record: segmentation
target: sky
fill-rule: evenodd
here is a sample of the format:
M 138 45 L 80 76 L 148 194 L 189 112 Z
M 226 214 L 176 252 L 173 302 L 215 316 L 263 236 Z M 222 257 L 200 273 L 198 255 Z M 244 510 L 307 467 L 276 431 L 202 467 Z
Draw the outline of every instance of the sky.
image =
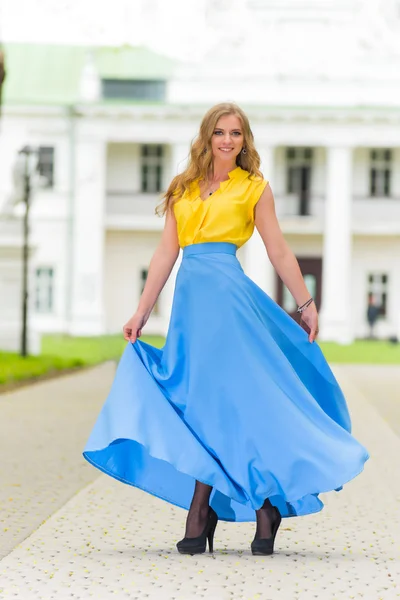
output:
M 5 0 L 0 0 L 0 42 L 18 42 L 55 43 L 73 45 L 144 45 L 156 52 L 184 61 L 201 64 L 205 57 L 215 54 L 229 64 L 230 56 L 242 52 L 244 60 L 248 56 L 257 57 L 262 62 L 266 60 L 282 66 L 286 73 L 288 60 L 297 73 L 301 67 L 309 69 L 314 63 L 326 63 L 332 71 L 350 68 L 354 58 L 373 49 L 374 54 L 400 55 L 400 0 L 281 0 L 254 0 L 250 3 L 242 0 Z M 248 6 L 258 6 L 271 11 L 263 22 L 258 13 Z M 281 23 L 280 17 L 274 20 L 271 16 L 273 10 L 286 16 L 285 28 L 274 26 Z M 331 15 L 331 24 L 326 18 L 325 13 Z
M 192 42 L 193 27 L 196 27 L 197 35 L 207 44 L 207 29 L 204 20 L 204 7 L 206 0 L 166 0 L 159 2 L 155 0 L 113 0 L 109 2 L 102 0 L 0 0 L 0 42 L 27 42 L 87 45 L 116 45 L 127 43 L 134 45 L 147 45 L 155 50 L 177 57 L 185 53 L 187 57 L 194 60 L 201 54 L 199 46 Z

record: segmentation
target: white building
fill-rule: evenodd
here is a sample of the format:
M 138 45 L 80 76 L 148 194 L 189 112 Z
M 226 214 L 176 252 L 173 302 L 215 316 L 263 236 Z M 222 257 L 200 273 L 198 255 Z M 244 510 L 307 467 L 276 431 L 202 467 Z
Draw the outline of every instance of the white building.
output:
M 275 194 L 277 211 L 285 237 L 297 256 L 310 289 L 321 309 L 321 338 L 345 343 L 368 334 L 366 315 L 368 299 L 372 294 L 382 307 L 376 333 L 381 337 L 400 336 L 400 42 L 399 13 L 384 12 L 379 2 L 368 3 L 369 11 L 357 14 L 357 1 L 303 1 L 301 11 L 293 1 L 275 3 L 250 0 L 234 13 L 227 11 L 224 2 L 215 2 L 211 15 L 214 21 L 230 15 L 229 27 L 215 31 L 215 45 L 196 64 L 177 62 L 143 48 L 96 48 L 89 52 L 79 47 L 6 45 L 8 72 L 0 137 L 0 236 L 0 347 L 10 347 L 18 342 L 20 283 L 20 221 L 10 207 L 13 186 L 12 167 L 17 151 L 26 144 L 40 146 L 41 171 L 49 180 L 48 188 L 35 192 L 32 217 L 31 327 L 38 332 L 64 332 L 82 335 L 118 332 L 136 307 L 150 261 L 164 223 L 153 211 L 172 177 L 183 168 L 190 144 L 207 109 L 217 101 L 237 101 L 248 113 L 262 160 L 261 168 Z M 246 272 L 290 313 L 296 305 L 273 271 L 257 233 L 238 253 Z M 165 334 L 169 317 L 175 269 L 145 330 Z

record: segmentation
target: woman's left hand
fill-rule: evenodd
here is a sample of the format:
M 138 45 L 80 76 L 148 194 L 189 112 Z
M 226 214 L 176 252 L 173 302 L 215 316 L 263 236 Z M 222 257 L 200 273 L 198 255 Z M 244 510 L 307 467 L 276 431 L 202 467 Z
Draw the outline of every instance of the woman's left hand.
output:
M 314 301 L 301 313 L 300 323 L 300 327 L 301 325 L 309 335 L 309 341 L 314 342 L 319 332 L 318 321 L 318 314 Z

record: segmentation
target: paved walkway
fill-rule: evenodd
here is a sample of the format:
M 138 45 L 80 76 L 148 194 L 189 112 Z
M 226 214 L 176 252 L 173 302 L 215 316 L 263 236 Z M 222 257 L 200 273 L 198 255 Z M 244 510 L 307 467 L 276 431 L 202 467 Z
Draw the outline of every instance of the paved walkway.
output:
M 337 368 L 336 372 L 347 396 L 355 425 L 354 433 L 368 448 L 372 456 L 362 475 L 351 482 L 341 492 L 325 495 L 326 509 L 321 513 L 299 519 L 284 519 L 277 540 L 277 552 L 271 557 L 253 557 L 249 550 L 254 525 L 220 523 L 217 528 L 215 555 L 181 556 L 175 550 L 175 542 L 182 536 L 186 512 L 102 475 L 97 478 L 97 472 L 80 459 L 80 452 L 96 413 L 106 394 L 113 372 L 112 366 L 108 365 L 78 375 L 34 386 L 0 399 L 0 423 L 9 418 L 11 428 L 5 444 L 3 436 L 7 427 L 0 432 L 3 452 L 1 493 L 14 482 L 18 483 L 16 498 L 23 510 L 12 510 L 2 524 L 13 530 L 21 520 L 20 533 L 11 535 L 14 544 L 58 508 L 60 509 L 0 562 L 0 598 L 23 600 L 111 599 L 192 600 L 200 598 L 211 600 L 283 600 L 344 599 L 390 600 L 400 598 L 400 479 L 399 474 L 400 438 L 395 434 L 398 410 L 396 395 L 400 385 L 400 372 L 390 371 L 393 383 L 385 398 L 392 397 L 393 411 L 388 399 L 377 408 L 373 405 L 382 373 L 388 378 L 385 369 L 368 367 L 369 376 L 378 384 L 364 386 L 365 379 L 360 370 L 345 367 Z M 73 494 L 94 477 L 93 482 L 71 498 Z M 40 507 L 35 495 L 39 489 L 43 495 Z M 19 423 L 13 424 L 16 406 Z M 31 505 L 37 519 L 30 519 Z M 13 430 L 17 437 L 13 443 Z
M 38 527 L 50 515 L 60 508 L 78 491 L 98 477 L 98 472 L 81 459 L 81 452 L 94 421 L 95 415 L 102 405 L 115 370 L 115 364 L 110 362 L 99 369 L 87 370 L 73 376 L 67 376 L 30 386 L 8 394 L 0 395 L 0 512 L 0 558 L 6 555 Z

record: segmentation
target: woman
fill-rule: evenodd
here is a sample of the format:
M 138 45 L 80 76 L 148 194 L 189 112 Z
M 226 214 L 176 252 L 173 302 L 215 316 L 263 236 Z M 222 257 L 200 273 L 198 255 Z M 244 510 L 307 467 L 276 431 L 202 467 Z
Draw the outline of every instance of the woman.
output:
M 123 328 L 127 345 L 106 403 L 95 426 L 84 453 L 85 458 L 105 473 L 189 510 L 184 539 L 177 544 L 179 552 L 193 554 L 205 552 L 207 539 L 211 552 L 217 520 L 258 522 L 251 547 L 253 554 L 271 554 L 281 518 L 315 513 L 324 507 L 317 494 L 338 489 L 361 471 L 369 453 L 350 435 L 350 420 L 344 397 L 318 346 L 313 343 L 318 333 L 318 317 L 295 258 L 282 236 L 275 214 L 272 190 L 259 170 L 260 161 L 246 114 L 236 105 L 222 103 L 211 108 L 202 121 L 198 137 L 192 145 L 187 169 L 172 180 L 161 207 L 167 218 L 161 241 L 151 261 L 147 281 L 136 312 Z M 245 275 L 234 253 L 250 238 L 256 225 L 272 264 L 297 301 L 303 329 Z M 182 247 L 183 257 L 177 276 L 169 330 L 162 350 L 138 340 Z

